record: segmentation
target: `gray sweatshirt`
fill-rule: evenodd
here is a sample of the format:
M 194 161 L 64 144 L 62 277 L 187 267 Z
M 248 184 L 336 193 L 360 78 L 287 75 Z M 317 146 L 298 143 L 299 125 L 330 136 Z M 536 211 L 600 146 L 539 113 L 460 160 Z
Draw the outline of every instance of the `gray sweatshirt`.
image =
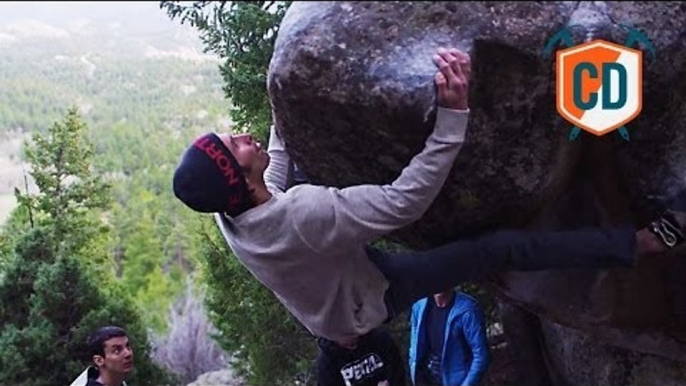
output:
M 234 218 L 217 214 L 216 219 L 223 235 L 236 256 L 255 278 L 272 291 L 287 309 L 314 335 L 338 341 L 364 334 L 383 323 L 387 316 L 383 297 L 390 283 L 368 258 L 364 249 L 365 245 L 378 237 L 417 221 L 425 212 L 438 194 L 464 141 L 469 112 L 438 108 L 434 132 L 428 138 L 423 151 L 414 158 L 395 181 L 386 185 L 359 185 L 342 189 L 304 184 L 288 188 L 291 161 L 282 142 L 272 126 L 268 151 L 270 162 L 265 172 L 265 182 L 272 196 L 268 201 Z

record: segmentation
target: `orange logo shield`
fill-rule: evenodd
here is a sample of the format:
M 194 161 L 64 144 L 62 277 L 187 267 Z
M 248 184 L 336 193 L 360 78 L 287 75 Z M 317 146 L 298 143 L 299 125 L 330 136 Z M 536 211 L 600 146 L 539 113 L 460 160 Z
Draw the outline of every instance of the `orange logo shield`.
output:
M 642 52 L 620 45 L 602 40 L 593 41 L 568 48 L 557 52 L 556 70 L 557 92 L 557 110 L 562 117 L 579 128 L 599 136 L 620 128 L 635 118 L 642 111 Z

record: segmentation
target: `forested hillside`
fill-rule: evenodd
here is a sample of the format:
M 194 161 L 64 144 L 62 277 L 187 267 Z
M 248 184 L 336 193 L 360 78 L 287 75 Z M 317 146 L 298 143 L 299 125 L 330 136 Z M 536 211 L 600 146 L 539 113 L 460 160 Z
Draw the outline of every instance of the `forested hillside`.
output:
M 141 375 L 132 385 L 165 379 L 146 363 L 149 348 L 156 362 L 178 373 L 178 384 L 187 384 L 203 373 L 227 367 L 227 355 L 233 359 L 232 369 L 249 384 L 314 383 L 315 339 L 282 307 L 273 294 L 250 276 L 223 243 L 210 216 L 199 216 L 183 206 L 171 193 L 172 174 L 184 149 L 200 132 L 233 128 L 250 131 L 263 140 L 271 117 L 266 92 L 266 69 L 278 25 L 287 6 L 281 2 L 203 3 L 221 9 L 228 24 L 208 35 L 169 17 L 162 3 L 80 3 L 76 6 L 44 4 L 0 4 L 0 315 L 13 315 L 0 321 L 0 384 L 16 384 L 17 378 L 36 385 L 64 384 L 78 369 L 76 348 L 90 328 L 101 323 L 121 323 L 131 328 L 141 347 Z M 75 152 L 84 151 L 83 167 L 94 169 L 86 175 L 102 179 L 108 187 L 92 197 L 80 196 L 81 204 L 64 212 L 59 208 L 70 201 L 69 182 L 80 179 L 79 174 L 51 175 L 51 168 L 71 168 L 61 161 L 65 151 L 73 157 Z M 46 345 L 59 349 L 50 361 L 68 365 L 46 369 L 33 363 Z M 35 141 L 38 132 L 50 139 L 27 156 L 23 143 Z M 42 248 L 53 249 L 52 242 L 60 246 L 54 253 L 42 253 Z M 32 181 L 34 176 L 52 176 L 45 182 Z M 19 354 L 30 345 L 32 357 Z M 92 199 L 103 200 L 102 205 L 90 207 Z M 79 16 L 85 8 L 93 12 L 87 17 Z M 148 348 L 145 333 L 152 333 Z M 80 248 L 68 246 L 78 239 Z M 93 145 L 92 156 L 84 153 Z M 49 377 L 57 370 L 59 379 Z M 234 99 L 237 109 L 230 111 Z
M 165 330 L 168 305 L 181 288 L 187 273 L 193 269 L 194 230 L 198 219 L 180 208 L 171 191 L 171 173 L 186 143 L 200 131 L 229 129 L 229 106 L 223 94 L 217 58 L 203 53 L 196 33 L 168 22 L 164 29 L 129 28 L 126 24 L 78 18 L 62 24 L 27 18 L 16 20 L 5 20 L 0 27 L 0 222 L 4 222 L 15 204 L 13 189 L 25 190 L 24 176 L 29 177 L 29 191 L 35 190 L 26 165 L 22 166 L 22 144 L 34 132 L 44 133 L 54 122 L 63 119 L 69 107 L 76 107 L 89 131 L 89 138 L 95 147 L 94 168 L 108 178 L 112 186 L 113 206 L 106 216 L 112 227 L 118 273 L 128 291 L 149 311 L 145 313 L 146 322 L 157 330 Z

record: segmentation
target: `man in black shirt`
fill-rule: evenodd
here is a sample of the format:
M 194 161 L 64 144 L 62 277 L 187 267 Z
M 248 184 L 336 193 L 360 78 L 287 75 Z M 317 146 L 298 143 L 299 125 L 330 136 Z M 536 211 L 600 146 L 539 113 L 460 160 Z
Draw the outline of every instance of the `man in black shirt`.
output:
M 443 353 L 443 345 L 445 334 L 445 330 L 447 319 L 454 302 L 454 297 L 450 296 L 443 304 L 439 305 L 432 301 L 427 302 L 426 314 L 425 315 L 427 347 L 427 352 L 423 360 L 420 373 L 430 384 L 442 385 L 441 370 L 441 364 Z M 445 294 L 442 293 L 435 296 L 436 298 Z
M 398 348 L 389 333 L 378 328 L 354 340 L 348 342 L 338 343 L 322 338 L 317 339 L 320 351 L 317 361 L 317 386 L 405 386 L 405 372 L 403 362 Z

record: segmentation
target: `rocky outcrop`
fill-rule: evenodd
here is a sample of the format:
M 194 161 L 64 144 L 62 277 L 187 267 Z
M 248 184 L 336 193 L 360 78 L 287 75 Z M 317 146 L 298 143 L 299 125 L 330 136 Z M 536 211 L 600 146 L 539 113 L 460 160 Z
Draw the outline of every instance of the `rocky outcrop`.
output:
M 645 353 L 634 349 L 612 344 L 613 333 L 608 331 L 603 334 L 588 334 L 553 323 L 543 323 L 546 347 L 551 365 L 556 371 L 553 375 L 554 383 L 561 384 L 608 386 L 617 385 L 682 385 L 686 376 L 683 350 L 680 357 L 668 359 L 661 355 L 664 351 L 669 351 L 669 347 L 656 346 L 658 355 Z
M 505 227 L 560 229 L 591 225 L 609 226 L 629 222 L 640 227 L 662 209 L 661 200 L 686 188 L 686 50 L 686 3 L 615 2 L 415 2 L 296 2 L 291 6 L 281 26 L 269 72 L 269 90 L 276 122 L 294 159 L 313 183 L 342 187 L 358 184 L 391 182 L 422 147 L 431 130 L 435 116 L 434 65 L 430 58 L 438 47 L 455 46 L 472 54 L 473 78 L 470 89 L 470 119 L 467 140 L 442 191 L 423 219 L 391 236 L 414 249 L 438 245 L 461 236 Z M 641 263 L 640 269 L 614 269 L 602 271 L 511 273 L 500 276 L 494 283 L 508 297 L 522 303 L 549 322 L 577 329 L 580 335 L 599 327 L 623 331 L 613 342 L 647 354 L 651 350 L 640 343 L 644 334 L 657 334 L 681 351 L 686 343 L 670 334 L 680 328 L 674 311 L 672 286 L 679 281 L 676 255 Z M 646 33 L 654 48 L 655 58 L 646 51 L 644 67 L 644 102 L 642 114 L 627 125 L 632 140 L 625 142 L 614 132 L 600 138 L 584 132 L 574 143 L 567 140 L 571 125 L 556 112 L 554 61 L 542 55 L 543 48 L 556 31 L 569 24 L 575 44 L 597 37 L 623 44 L 628 24 Z
M 294 4 L 283 21 L 269 75 L 269 90 L 274 106 L 276 121 L 281 127 L 292 154 L 314 182 L 336 186 L 389 182 L 421 148 L 432 127 L 435 98 L 432 78 L 435 68 L 430 57 L 439 46 L 455 46 L 470 51 L 474 61 L 469 139 L 453 169 L 445 189 L 422 221 L 398 237 L 418 247 L 440 243 L 465 233 L 474 232 L 494 226 L 527 224 L 537 215 L 544 202 L 555 199 L 577 169 L 581 157 L 600 157 L 606 154 L 590 155 L 581 151 L 584 140 L 569 144 L 566 137 L 572 125 L 560 118 L 555 109 L 553 63 L 540 55 L 549 38 L 569 21 L 575 13 L 574 3 L 433 3 L 320 2 Z M 627 185 L 624 194 L 633 206 L 644 206 L 647 197 L 671 194 L 686 185 L 685 135 L 677 123 L 684 113 L 683 65 L 685 61 L 682 17 L 686 12 L 683 4 L 610 4 L 605 5 L 607 24 L 601 31 L 610 39 L 622 40 L 625 34 L 616 23 L 620 21 L 646 30 L 657 50 L 656 61 L 646 68 L 644 112 L 629 128 L 633 141 L 615 146 L 619 137 L 585 138 L 595 142 L 612 142 L 601 150 L 620 162 L 618 178 Z M 577 28 L 575 36 L 579 42 L 586 34 Z M 590 168 L 603 159 L 590 160 Z

